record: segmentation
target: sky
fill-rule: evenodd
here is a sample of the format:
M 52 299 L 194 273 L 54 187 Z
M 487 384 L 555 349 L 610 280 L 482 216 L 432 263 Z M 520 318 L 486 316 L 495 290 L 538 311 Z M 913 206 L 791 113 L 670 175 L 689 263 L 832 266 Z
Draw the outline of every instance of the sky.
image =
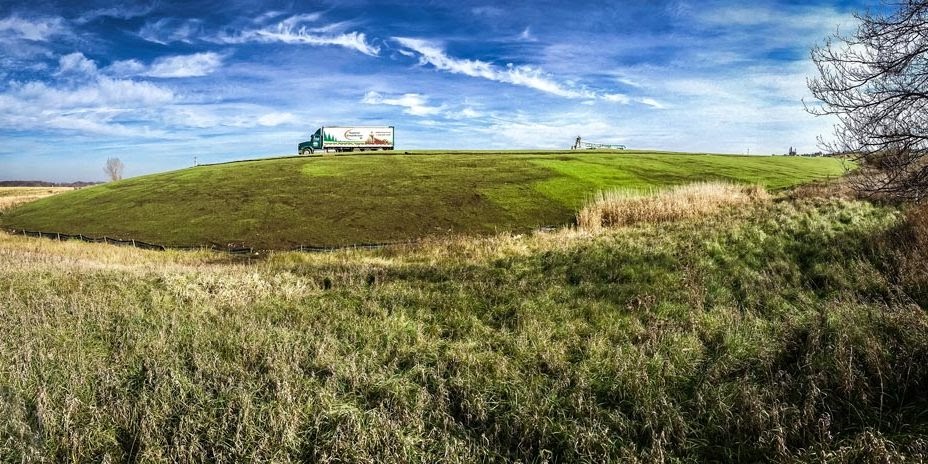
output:
M 759 154 L 818 151 L 816 137 L 829 135 L 833 121 L 805 113 L 802 100 L 811 98 L 805 81 L 816 74 L 808 50 L 838 30 L 853 33 L 853 13 L 879 7 L 877 1 L 643 1 L 285 1 L 34 1 L 0 0 L 0 180 L 101 181 L 106 158 L 120 157 L 127 177 L 214 162 L 289 154 L 318 127 L 336 125 L 395 125 L 397 149 L 566 149 L 578 135 L 591 142 L 623 144 L 636 149 Z

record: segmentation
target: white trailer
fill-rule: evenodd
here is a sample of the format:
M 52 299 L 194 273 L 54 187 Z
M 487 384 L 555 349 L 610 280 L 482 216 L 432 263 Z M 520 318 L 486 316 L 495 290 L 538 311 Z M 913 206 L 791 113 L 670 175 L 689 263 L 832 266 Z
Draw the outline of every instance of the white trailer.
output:
M 323 126 L 313 133 L 310 140 L 298 144 L 298 153 L 304 155 L 312 154 L 317 151 L 326 152 L 342 152 L 388 150 L 394 150 L 394 126 Z

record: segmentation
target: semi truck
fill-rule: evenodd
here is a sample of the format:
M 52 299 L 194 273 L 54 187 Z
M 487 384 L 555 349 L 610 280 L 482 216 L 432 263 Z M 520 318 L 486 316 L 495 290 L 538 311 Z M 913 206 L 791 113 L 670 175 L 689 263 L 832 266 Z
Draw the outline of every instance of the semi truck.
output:
M 326 153 L 335 152 L 394 150 L 394 126 L 325 126 L 316 130 L 311 136 L 309 140 L 298 144 L 298 153 L 302 155 L 308 155 L 318 152 Z

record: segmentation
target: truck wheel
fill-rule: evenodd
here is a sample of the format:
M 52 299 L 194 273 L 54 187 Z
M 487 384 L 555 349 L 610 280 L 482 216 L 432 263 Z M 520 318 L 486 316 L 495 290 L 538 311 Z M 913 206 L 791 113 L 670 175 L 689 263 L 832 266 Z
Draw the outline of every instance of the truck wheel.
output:
M 304 148 L 301 153 L 302 155 L 307 156 L 313 154 L 313 150 L 310 148 Z

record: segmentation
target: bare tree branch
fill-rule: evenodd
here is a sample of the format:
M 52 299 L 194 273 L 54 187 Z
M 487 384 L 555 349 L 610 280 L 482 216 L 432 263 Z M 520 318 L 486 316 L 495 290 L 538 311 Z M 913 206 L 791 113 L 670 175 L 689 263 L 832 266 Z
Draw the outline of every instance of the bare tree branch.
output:
M 861 22 L 852 36 L 835 34 L 810 52 L 818 70 L 818 76 L 808 81 L 808 86 L 818 101 L 815 105 L 806 103 L 806 108 L 811 114 L 836 116 L 839 122 L 835 127 L 833 141 L 822 143 L 829 152 L 852 155 L 861 165 L 861 174 L 854 183 L 863 194 L 881 195 L 903 200 L 924 201 L 928 198 L 928 84 L 928 0 L 910 0 L 887 3 L 895 11 L 889 15 L 862 14 L 854 15 Z
M 123 175 L 124 165 L 119 158 L 108 158 L 103 169 L 111 181 L 117 181 L 122 179 Z

